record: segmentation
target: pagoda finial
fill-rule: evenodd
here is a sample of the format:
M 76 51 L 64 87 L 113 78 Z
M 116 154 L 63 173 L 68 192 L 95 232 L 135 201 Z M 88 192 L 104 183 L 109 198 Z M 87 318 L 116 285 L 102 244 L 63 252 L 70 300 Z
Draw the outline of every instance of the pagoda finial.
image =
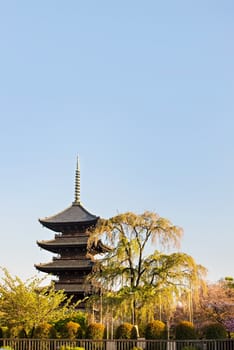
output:
M 80 204 L 80 171 L 79 158 L 77 155 L 77 164 L 76 168 L 75 185 L 75 202 L 74 200 L 73 204 Z

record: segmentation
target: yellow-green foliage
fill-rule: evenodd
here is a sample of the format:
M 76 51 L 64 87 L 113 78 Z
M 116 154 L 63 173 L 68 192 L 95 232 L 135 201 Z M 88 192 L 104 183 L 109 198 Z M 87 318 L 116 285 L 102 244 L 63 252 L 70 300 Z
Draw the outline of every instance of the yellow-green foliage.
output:
M 27 335 L 25 329 L 21 326 L 13 326 L 8 328 L 7 337 L 11 337 L 16 338 L 14 337 L 21 338 L 27 338 Z
M 88 325 L 86 332 L 86 338 L 89 339 L 93 339 L 98 340 L 103 339 L 104 335 L 104 332 L 105 328 L 103 324 L 99 323 L 92 323 Z
M 121 324 L 117 327 L 116 332 L 116 338 L 119 339 L 131 339 L 132 337 L 132 331 L 134 326 L 132 324 L 128 323 L 125 323 Z
M 12 277 L 6 269 L 3 269 L 4 276 L 0 278 L 0 305 L 1 317 L 4 322 L 4 326 L 8 326 L 9 328 L 16 327 L 22 327 L 24 330 L 27 337 L 34 337 L 33 333 L 36 327 L 37 327 L 44 322 L 53 323 L 66 317 L 72 317 L 77 313 L 75 305 L 66 296 L 63 290 L 57 291 L 55 289 L 54 284 L 47 286 L 41 286 L 42 281 L 44 280 L 36 278 L 31 278 L 24 282 L 18 277 Z
M 69 339 L 75 339 L 77 336 L 78 332 L 80 328 L 80 325 L 78 323 L 71 321 L 70 321 L 66 324 L 67 334 Z
M 148 339 L 165 339 L 166 331 L 166 325 L 162 322 L 158 320 L 153 320 L 153 321 L 147 324 L 145 330 L 145 338 Z
M 79 323 L 68 319 L 66 320 L 62 320 L 56 323 L 55 325 L 55 329 L 57 330 L 59 337 L 60 338 L 66 338 L 72 339 L 81 338 L 80 334 L 81 332 L 81 327 Z
M 197 337 L 196 331 L 194 327 L 193 323 L 192 323 L 188 321 L 181 321 L 180 323 L 176 325 L 175 330 L 175 336 L 177 340 L 194 339 L 198 338 Z
M 53 326 L 50 324 L 46 322 L 44 322 L 37 326 L 34 332 L 34 338 L 38 338 L 42 339 L 49 338 L 56 338 L 56 332 Z

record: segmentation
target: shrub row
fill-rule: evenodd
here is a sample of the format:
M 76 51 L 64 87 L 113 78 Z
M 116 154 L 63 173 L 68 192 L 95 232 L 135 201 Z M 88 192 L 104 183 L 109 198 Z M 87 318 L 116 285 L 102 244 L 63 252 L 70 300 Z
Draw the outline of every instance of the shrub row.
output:
M 30 336 L 33 338 L 41 338 L 45 339 L 48 338 L 52 339 L 59 338 L 64 338 L 74 340 L 83 338 L 100 340 L 104 338 L 105 332 L 105 328 L 103 324 L 97 323 L 92 323 L 85 327 L 82 326 L 78 323 L 70 320 L 66 322 L 65 321 L 52 325 L 48 323 L 44 323 L 34 329 L 34 333 Z M 174 339 L 181 340 L 202 338 L 209 339 L 223 339 L 227 337 L 227 333 L 225 329 L 221 324 L 215 323 L 211 323 L 206 325 L 198 332 L 192 323 L 185 321 L 183 321 L 175 326 L 174 335 Z M 162 322 L 158 320 L 154 320 L 146 325 L 143 336 L 148 340 L 152 339 L 167 339 L 167 332 L 166 325 Z M 115 333 L 115 339 L 137 339 L 138 333 L 137 327 L 129 323 L 123 323 L 118 326 Z M 0 326 L 0 338 L 4 337 L 14 337 L 25 338 L 26 336 L 25 330 L 21 327 L 13 328 L 4 334 L 2 329 Z
M 175 326 L 174 337 L 178 340 L 185 340 L 202 338 L 209 339 L 223 339 L 227 338 L 227 333 L 223 325 L 216 323 L 210 323 L 204 326 L 201 330 L 197 331 L 192 323 L 187 321 L 182 321 Z M 167 339 L 167 331 L 165 323 L 158 320 L 154 320 L 146 325 L 145 329 L 144 336 L 147 340 L 154 339 Z M 123 323 L 117 328 L 116 333 L 116 339 L 136 339 L 137 337 L 135 332 L 136 328 L 132 325 L 128 323 Z

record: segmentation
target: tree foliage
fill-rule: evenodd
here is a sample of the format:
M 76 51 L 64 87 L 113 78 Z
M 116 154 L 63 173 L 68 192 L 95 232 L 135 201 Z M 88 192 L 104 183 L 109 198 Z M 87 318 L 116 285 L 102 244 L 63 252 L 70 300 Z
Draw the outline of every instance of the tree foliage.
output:
M 71 304 L 70 300 L 67 300 L 63 291 L 55 291 L 53 284 L 49 286 L 41 286 L 43 279 L 32 278 L 24 282 L 18 277 L 12 277 L 6 269 L 3 269 L 2 283 L 0 285 L 0 320 L 2 324 L 8 326 L 9 328 L 22 327 L 25 336 L 33 336 L 34 330 L 42 324 L 47 323 L 54 322 L 60 319 L 66 318 L 76 313 L 75 306 Z
M 110 290 L 115 298 L 123 306 L 125 305 L 129 312 L 132 310 L 132 323 L 136 322 L 136 309 L 143 311 L 143 307 L 148 307 L 151 302 L 153 304 L 160 299 L 161 305 L 171 304 L 171 298 L 175 299 L 175 295 L 179 293 L 179 288 L 196 288 L 200 282 L 205 269 L 197 265 L 192 257 L 184 253 L 175 252 L 169 253 L 172 249 L 178 248 L 182 234 L 182 229 L 174 225 L 167 219 L 160 217 L 157 213 L 148 212 L 138 215 L 130 212 L 118 215 L 107 220 L 100 220 L 95 230 L 91 233 L 89 244 L 92 245 L 99 240 L 111 247 L 110 251 L 96 263 L 91 279 L 96 282 L 98 286 L 102 286 L 103 291 L 109 291 L 108 297 L 110 298 Z M 155 251 L 153 247 L 159 248 Z
M 209 320 L 210 321 L 218 323 L 224 325 L 227 329 L 226 325 L 232 322 L 234 313 L 234 289 L 230 283 L 225 280 L 221 280 L 216 283 L 208 284 L 206 293 L 201 295 L 200 300 L 200 313 L 197 317 L 201 319 L 204 318 L 205 321 Z

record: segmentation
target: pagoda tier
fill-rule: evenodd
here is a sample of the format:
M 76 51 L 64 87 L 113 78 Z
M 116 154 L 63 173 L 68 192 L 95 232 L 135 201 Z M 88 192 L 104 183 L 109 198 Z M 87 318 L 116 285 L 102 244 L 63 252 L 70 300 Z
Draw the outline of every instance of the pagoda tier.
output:
M 64 290 L 69 296 L 73 295 L 75 300 L 83 299 L 86 296 L 94 293 L 94 290 L 90 282 L 87 281 L 87 277 L 91 272 L 95 263 L 94 255 L 107 252 L 110 249 L 104 245 L 100 240 L 88 248 L 88 242 L 90 231 L 94 229 L 98 221 L 99 217 L 92 214 L 83 207 L 80 202 L 80 178 L 79 163 L 77 162 L 75 189 L 75 200 L 70 207 L 55 215 L 38 220 L 43 226 L 60 234 L 55 234 L 54 239 L 51 240 L 37 241 L 38 246 L 46 250 L 57 254 L 57 257 L 54 257 L 52 262 L 34 265 L 38 270 L 43 272 L 55 275 L 57 278 L 55 285 L 56 290 Z
M 87 235 L 73 235 L 69 236 L 59 235 L 61 236 L 56 235 L 54 240 L 49 240 L 37 241 L 38 246 L 45 250 L 53 252 L 59 254 L 64 251 L 73 251 L 73 255 L 76 254 L 84 252 L 87 253 L 87 247 L 89 236 Z M 93 253 L 100 254 L 107 252 L 110 249 L 104 245 L 101 241 L 102 240 L 98 240 L 97 242 L 92 244 L 92 245 L 89 249 L 89 253 Z
M 54 231 L 58 232 L 69 233 L 80 232 L 84 232 L 88 229 L 95 226 L 99 218 L 99 217 L 95 216 L 90 213 L 78 202 L 74 202 L 72 205 L 63 211 L 53 216 L 44 218 L 45 219 L 39 219 L 39 222 L 44 226 Z
M 87 234 L 86 236 L 82 235 L 70 236 L 65 236 L 61 235 L 61 236 L 56 235 L 54 240 L 49 240 L 37 241 L 37 243 L 41 248 L 51 252 L 58 253 L 60 254 L 63 250 L 71 248 L 74 250 L 79 251 L 86 251 L 89 236 L 88 238 Z
M 39 270 L 44 272 L 56 274 L 56 273 L 66 271 L 64 272 L 71 271 L 79 271 L 83 272 L 86 271 L 91 272 L 94 263 L 90 260 L 86 259 L 70 259 L 54 258 L 53 262 L 42 264 L 37 264 L 36 267 Z

